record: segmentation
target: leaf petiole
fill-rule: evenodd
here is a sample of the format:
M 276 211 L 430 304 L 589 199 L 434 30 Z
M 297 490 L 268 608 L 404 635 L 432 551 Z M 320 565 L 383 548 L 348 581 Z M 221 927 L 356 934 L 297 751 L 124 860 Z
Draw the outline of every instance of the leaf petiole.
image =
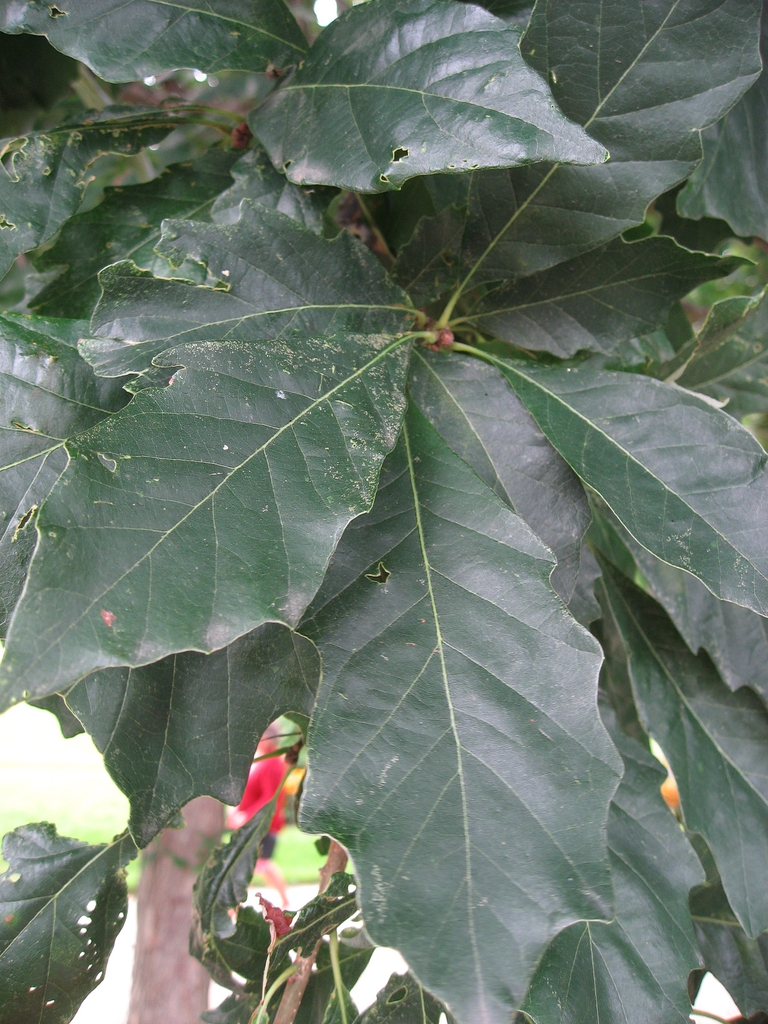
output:
M 340 1012 L 341 1020 L 342 1024 L 348 1024 L 346 1010 L 344 995 L 344 988 L 340 968 L 337 930 L 335 928 L 330 934 L 329 938 L 330 942 L 330 955 L 336 996 Z
M 259 1006 L 250 1019 L 249 1024 L 264 1024 L 268 1019 L 268 1011 L 269 1005 L 275 993 L 292 975 L 296 973 L 297 965 L 294 963 L 285 969 L 275 980 L 266 993 Z

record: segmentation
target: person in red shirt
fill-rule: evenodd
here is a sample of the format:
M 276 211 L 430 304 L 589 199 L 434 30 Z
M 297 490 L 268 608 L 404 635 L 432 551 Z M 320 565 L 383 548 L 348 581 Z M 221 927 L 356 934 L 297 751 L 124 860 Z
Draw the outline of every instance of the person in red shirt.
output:
M 270 801 L 280 786 L 286 771 L 285 761 L 281 755 L 257 761 L 252 764 L 244 794 L 239 805 L 230 812 L 227 818 L 226 827 L 233 830 L 242 826 Z M 272 859 L 277 836 L 285 824 L 283 809 L 285 793 L 281 790 L 268 833 L 261 843 L 255 869 L 279 894 L 283 909 L 288 906 L 289 899 L 284 877 L 279 867 Z M 265 733 L 255 752 L 257 757 L 273 752 L 279 746 L 275 738 L 280 729 L 273 724 Z

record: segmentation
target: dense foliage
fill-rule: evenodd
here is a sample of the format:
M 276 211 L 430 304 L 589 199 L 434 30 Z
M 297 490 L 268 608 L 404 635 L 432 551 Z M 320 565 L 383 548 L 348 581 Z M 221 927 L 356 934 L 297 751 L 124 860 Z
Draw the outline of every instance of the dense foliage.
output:
M 232 994 L 209 1022 L 274 1021 L 295 955 L 317 958 L 296 1021 L 353 1024 L 349 991 L 378 944 L 399 948 L 413 973 L 393 978 L 358 1024 L 503 1024 L 672 1024 L 686 1021 L 703 968 L 716 974 L 748 1015 L 768 1008 L 768 464 L 759 439 L 768 422 L 768 94 L 760 57 L 761 0 L 487 0 L 371 0 L 348 9 L 322 32 L 300 0 L 0 0 L 1 151 L 0 190 L 0 601 L 5 652 L 0 669 L 0 709 L 30 699 L 58 714 L 67 734 L 86 729 L 131 805 L 130 831 L 103 847 L 88 846 L 43 823 L 18 828 L 3 840 L 9 870 L 0 877 L 0 1023 L 65 1023 L 99 978 L 125 914 L 124 866 L 198 794 L 237 803 L 260 735 L 280 715 L 292 716 L 309 758 L 298 823 L 343 845 L 351 864 L 284 930 L 242 905 L 270 807 L 214 852 L 197 882 L 192 950 Z M 658 791 L 666 776 L 648 741 L 668 760 L 680 793 L 676 820 Z M 336 930 L 357 912 L 365 930 Z

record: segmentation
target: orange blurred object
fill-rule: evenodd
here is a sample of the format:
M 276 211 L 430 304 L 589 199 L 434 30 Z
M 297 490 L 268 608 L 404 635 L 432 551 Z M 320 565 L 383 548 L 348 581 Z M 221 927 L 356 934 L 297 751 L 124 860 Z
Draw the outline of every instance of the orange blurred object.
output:
M 296 768 L 288 777 L 283 786 L 283 792 L 287 795 L 293 795 L 297 792 L 306 770 L 302 768 Z
M 677 812 L 680 806 L 680 799 L 678 790 L 674 776 L 670 773 L 660 788 L 661 794 L 666 804 L 673 812 Z

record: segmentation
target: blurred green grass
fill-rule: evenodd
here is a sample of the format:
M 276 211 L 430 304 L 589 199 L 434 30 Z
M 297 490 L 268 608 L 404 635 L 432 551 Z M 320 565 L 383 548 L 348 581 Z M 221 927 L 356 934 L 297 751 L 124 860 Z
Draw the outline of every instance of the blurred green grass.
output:
M 22 703 L 0 716 L 0 837 L 23 823 L 53 821 L 61 835 L 72 836 L 94 844 L 105 842 L 125 829 L 128 817 L 128 801 L 111 780 L 90 738 L 84 734 L 65 741 L 52 714 Z M 317 853 L 313 837 L 303 834 L 294 826 L 287 826 L 279 835 L 274 858 L 283 871 L 289 885 L 316 882 L 318 869 L 324 859 Z M 138 881 L 138 865 L 135 861 L 129 869 L 129 887 L 134 888 Z M 0 856 L 0 871 L 8 867 Z

